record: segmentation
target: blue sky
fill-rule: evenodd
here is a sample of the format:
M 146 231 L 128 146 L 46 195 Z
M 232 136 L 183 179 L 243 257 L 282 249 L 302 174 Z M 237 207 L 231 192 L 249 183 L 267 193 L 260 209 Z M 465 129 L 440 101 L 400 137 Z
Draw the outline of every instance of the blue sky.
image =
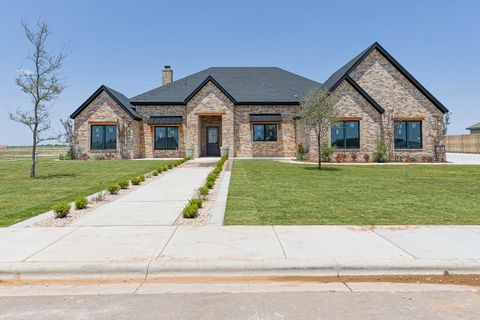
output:
M 21 66 L 27 67 L 25 58 L 32 49 L 27 42 L 21 27 L 21 19 L 33 24 L 39 18 L 45 20 L 54 32 L 48 45 L 52 51 L 66 44 L 72 51 L 65 63 L 64 74 L 69 86 L 52 107 L 53 113 L 52 122 L 57 129 L 61 118 L 65 118 L 103 83 L 130 97 L 160 85 L 162 65 L 172 65 L 175 80 L 210 66 L 277 66 L 320 82 L 373 42 L 378 41 L 453 113 L 450 133 L 463 133 L 468 125 L 480 121 L 480 65 L 478 61 L 480 54 L 480 1 L 301 1 L 225 1 L 94 1 L 90 0 L 74 1 L 0 1 L 0 144 L 19 145 L 30 144 L 30 135 L 26 129 L 8 119 L 8 110 L 30 106 L 28 97 L 19 90 L 14 80 Z

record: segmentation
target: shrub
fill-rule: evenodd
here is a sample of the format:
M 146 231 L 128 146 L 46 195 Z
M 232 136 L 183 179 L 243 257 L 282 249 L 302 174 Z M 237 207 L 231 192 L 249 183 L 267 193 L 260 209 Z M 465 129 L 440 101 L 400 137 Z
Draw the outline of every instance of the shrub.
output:
M 322 143 L 320 147 L 321 157 L 321 161 L 324 162 L 330 162 L 332 156 L 336 150 L 336 147 L 326 143 Z
M 110 184 L 106 187 L 107 191 L 111 194 L 117 194 L 120 189 L 120 186 L 118 184 L 114 183 Z
M 59 160 L 65 160 L 65 155 L 61 154 L 59 156 Z
M 194 198 L 189 201 L 190 203 L 191 204 L 196 204 L 198 208 L 202 208 L 203 200 L 204 199 L 198 198 Z
M 97 154 L 94 156 L 94 160 L 103 160 L 107 159 L 105 157 L 105 155 L 101 154 Z
M 131 183 L 134 185 L 140 185 L 142 181 L 139 177 L 134 177 L 136 178 L 131 179 Z
M 129 185 L 129 181 L 127 180 L 122 180 L 118 182 L 119 187 L 122 189 L 128 189 Z
M 207 182 L 208 180 L 215 181 L 218 175 L 215 171 L 211 172 L 207 177 Z
M 363 158 L 365 162 L 369 162 L 370 156 L 369 154 L 365 153 L 363 156 Z
M 153 170 L 155 171 L 152 171 L 152 175 L 154 176 L 158 176 L 159 172 L 157 170 Z
M 301 143 L 297 145 L 296 155 L 296 159 L 302 161 L 304 160 L 304 157 L 306 153 L 306 150 L 302 143 Z
M 335 161 L 338 163 L 344 162 L 346 158 L 346 154 L 342 152 L 339 152 L 335 154 Z
M 186 162 L 190 160 L 190 157 L 186 156 L 183 158 L 184 162 Z
M 61 202 L 63 203 L 59 203 L 53 206 L 52 209 L 54 211 L 56 219 L 57 218 L 62 218 L 66 217 L 69 212 L 71 208 L 70 204 L 66 202 Z
M 138 177 L 142 183 L 143 182 L 144 182 L 146 178 L 144 177 L 146 176 L 142 175 Z
M 357 154 L 356 152 L 352 152 L 350 153 L 350 157 L 352 161 L 352 162 L 356 162 L 357 158 Z
M 202 186 L 199 190 L 200 195 L 204 196 L 208 195 L 209 191 L 209 188 L 206 186 Z
M 388 146 L 382 138 L 378 138 L 375 145 L 375 150 L 373 154 L 373 158 L 375 162 L 384 163 L 382 162 L 387 162 L 389 161 L 388 150 Z
M 86 198 L 84 197 L 79 197 L 75 199 L 75 208 L 78 210 L 85 209 L 87 206 L 88 202 Z
M 207 180 L 205 184 L 205 185 L 208 189 L 212 189 L 214 185 L 214 181 Z
M 173 164 L 169 163 L 168 165 L 167 163 L 167 167 L 168 169 L 172 169 L 173 168 Z
M 182 214 L 184 218 L 189 218 L 187 219 L 195 218 L 198 214 L 198 208 L 197 204 L 190 202 L 189 203 L 184 209 L 183 208 Z

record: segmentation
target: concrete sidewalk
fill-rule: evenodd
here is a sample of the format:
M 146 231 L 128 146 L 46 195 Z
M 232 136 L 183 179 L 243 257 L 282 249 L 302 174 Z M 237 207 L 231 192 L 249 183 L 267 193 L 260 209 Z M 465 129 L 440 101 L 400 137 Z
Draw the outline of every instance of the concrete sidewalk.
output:
M 214 166 L 218 158 L 202 158 L 191 160 L 180 167 L 168 171 L 159 178 L 127 194 L 120 198 L 97 209 L 83 218 L 76 221 L 71 225 L 76 226 L 148 226 L 173 225 L 180 215 L 183 208 L 186 204 L 194 195 Z
M 39 277 L 43 278 L 60 277 L 103 277 L 108 276 L 143 277 L 176 273 L 217 273 L 222 272 L 245 273 L 298 273 L 339 275 L 354 274 L 440 274 L 447 270 L 453 273 L 480 273 L 480 226 L 387 226 L 374 228 L 345 226 L 226 226 L 204 227 L 144 226 L 79 226 L 59 228 L 6 228 L 0 230 L 0 279 Z

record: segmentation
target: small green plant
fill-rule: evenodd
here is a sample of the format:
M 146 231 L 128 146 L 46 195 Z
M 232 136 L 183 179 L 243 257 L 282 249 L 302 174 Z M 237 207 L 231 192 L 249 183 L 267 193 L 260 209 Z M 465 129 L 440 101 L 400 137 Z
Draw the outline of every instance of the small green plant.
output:
M 107 191 L 111 194 L 117 194 L 120 189 L 120 187 L 117 183 L 113 183 L 111 184 L 110 184 L 106 187 Z
M 323 162 L 330 162 L 331 160 L 332 155 L 335 153 L 336 149 L 336 147 L 331 145 L 327 143 L 322 143 L 320 148 L 321 160 Z
M 214 185 L 214 181 L 207 180 L 205 183 L 205 185 L 208 189 L 212 189 Z
M 159 172 L 157 170 L 153 170 L 155 171 L 152 171 L 152 175 L 154 176 L 158 176 Z
M 172 169 L 173 167 L 173 163 L 172 165 L 171 163 L 167 165 L 168 170 L 169 169 Z
M 57 218 L 62 218 L 66 217 L 69 212 L 71 208 L 70 204 L 66 202 L 61 202 L 63 203 L 59 203 L 53 206 L 52 209 L 54 211 L 56 219 Z
M 215 181 L 218 175 L 219 174 L 215 173 L 215 171 L 211 172 L 207 177 L 207 181 Z
M 141 181 L 142 182 L 144 182 L 146 178 L 144 177 L 146 176 L 142 175 L 138 177 Z
M 88 202 L 86 198 L 84 197 L 79 197 L 75 199 L 75 208 L 78 210 L 85 209 L 87 206 Z
M 375 146 L 375 150 L 373 154 L 373 158 L 375 162 L 382 163 L 387 162 L 389 161 L 389 157 L 388 153 L 389 149 L 387 144 L 384 139 L 381 137 L 377 139 Z
M 184 218 L 189 218 L 187 219 L 195 218 L 198 214 L 198 208 L 197 204 L 190 202 L 189 203 L 184 209 L 183 208 L 182 214 Z
M 140 185 L 142 181 L 139 177 L 134 177 L 136 178 L 131 179 L 131 183 L 134 185 Z
M 305 153 L 306 155 L 306 150 L 302 143 L 301 143 L 297 145 L 296 155 L 296 159 L 300 161 L 303 161 L 304 159 Z
M 122 189 L 128 189 L 129 185 L 129 181 L 127 180 L 122 180 L 118 182 L 119 187 Z
M 199 188 L 199 191 L 200 195 L 204 196 L 208 195 L 209 191 L 209 188 L 206 186 L 201 186 L 203 187 Z
M 199 198 L 194 198 L 189 201 L 190 204 L 196 204 L 198 208 L 202 208 L 203 203 L 203 199 Z

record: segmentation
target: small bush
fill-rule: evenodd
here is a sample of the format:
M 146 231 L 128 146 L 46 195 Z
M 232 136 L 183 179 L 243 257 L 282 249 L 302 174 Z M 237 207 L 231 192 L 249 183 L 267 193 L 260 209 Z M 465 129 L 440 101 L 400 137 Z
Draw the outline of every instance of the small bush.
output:
M 154 176 L 158 176 L 159 172 L 157 170 L 153 170 L 155 171 L 152 171 L 152 175 Z
M 84 197 L 79 197 L 75 199 L 75 208 L 78 210 L 85 209 L 87 206 L 88 202 L 86 198 Z
M 134 185 L 140 185 L 142 181 L 139 177 L 134 177 L 136 178 L 131 179 L 131 183 Z
M 110 184 L 106 187 L 107 191 L 111 194 L 117 194 L 120 189 L 120 186 L 118 184 L 114 183 Z
M 207 176 L 207 180 L 215 181 L 218 175 L 214 170 L 213 172 L 212 172 Z
M 200 195 L 204 196 L 208 195 L 209 191 L 209 188 L 206 186 L 202 186 L 199 190 Z
M 205 185 L 208 189 L 212 189 L 214 185 L 214 181 L 207 180 L 205 184 Z
M 336 150 L 336 147 L 326 143 L 322 143 L 320 149 L 321 157 L 321 161 L 324 162 L 330 162 L 332 156 Z
M 59 156 L 59 160 L 65 160 L 65 155 L 61 154 Z
M 168 163 L 170 164 L 167 164 L 167 169 L 172 169 L 173 168 L 173 164 L 172 163 Z
M 129 185 L 129 181 L 127 180 L 122 180 L 118 182 L 119 187 L 122 189 L 128 189 Z
M 363 158 L 365 162 L 369 162 L 370 156 L 369 154 L 365 153 L 363 156 Z
M 141 181 L 142 182 L 144 182 L 146 178 L 144 177 L 146 176 L 142 175 L 138 177 Z
M 190 203 L 191 204 L 196 204 L 198 208 L 202 208 L 203 200 L 204 199 L 198 198 L 194 198 L 189 201 Z
M 356 162 L 357 160 L 357 154 L 356 152 L 352 152 L 350 153 L 350 157 L 352 161 L 352 162 Z
M 66 217 L 69 212 L 71 208 L 70 204 L 66 202 L 61 202 L 63 203 L 59 203 L 53 206 L 52 209 L 54 211 L 56 219 L 57 218 L 62 218 Z
M 388 150 L 388 146 L 382 138 L 378 138 L 375 145 L 375 150 L 373 154 L 373 158 L 375 162 L 382 163 L 387 162 L 389 161 Z
M 189 204 L 183 209 L 182 214 L 184 218 L 189 218 L 187 219 L 195 218 L 198 214 L 198 208 L 197 204 L 189 202 Z
M 304 159 L 305 153 L 306 155 L 306 150 L 302 143 L 301 143 L 297 145 L 296 155 L 296 159 L 300 161 L 303 161 Z

